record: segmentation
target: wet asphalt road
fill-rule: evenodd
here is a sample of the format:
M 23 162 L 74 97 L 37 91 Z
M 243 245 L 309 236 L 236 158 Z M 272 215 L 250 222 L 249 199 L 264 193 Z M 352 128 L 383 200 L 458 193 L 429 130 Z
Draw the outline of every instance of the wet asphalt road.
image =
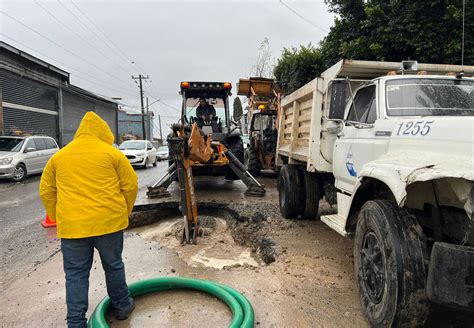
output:
M 43 229 L 39 222 L 44 219 L 45 213 L 44 208 L 38 194 L 40 175 L 29 176 L 23 183 L 16 183 L 5 180 L 0 180 L 0 222 L 1 226 L 0 233 L 0 290 L 2 290 L 15 280 L 33 271 L 38 264 L 42 263 L 59 251 L 59 244 L 55 235 L 55 229 Z M 141 192 L 145 192 L 146 186 L 152 184 L 163 174 L 167 167 L 167 162 L 159 162 L 157 166 L 146 169 L 136 169 L 139 180 L 139 187 Z

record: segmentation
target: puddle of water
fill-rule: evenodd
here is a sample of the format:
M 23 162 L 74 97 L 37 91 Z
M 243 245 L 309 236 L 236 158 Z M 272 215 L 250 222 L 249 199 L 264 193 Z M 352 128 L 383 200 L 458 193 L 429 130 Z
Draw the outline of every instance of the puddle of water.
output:
M 218 269 L 222 269 L 227 266 L 239 265 L 243 265 L 245 264 L 253 266 L 258 266 L 258 263 L 252 258 L 250 250 L 244 249 L 239 255 L 231 259 L 219 258 L 213 258 L 206 254 L 206 250 L 201 250 L 195 255 L 190 258 L 190 263 L 201 264 L 205 266 L 214 268 Z
M 230 233 L 229 229 L 225 220 L 221 218 L 212 218 L 216 221 L 214 231 L 206 233 L 197 240 L 197 245 L 181 245 L 180 240 L 180 233 L 182 225 L 182 219 L 177 218 L 163 221 L 155 224 L 134 229 L 143 239 L 155 241 L 164 246 L 177 252 L 178 256 L 189 265 L 195 267 L 209 267 L 218 269 L 222 269 L 227 266 L 242 265 L 258 266 L 259 265 L 251 255 L 250 249 L 236 244 Z

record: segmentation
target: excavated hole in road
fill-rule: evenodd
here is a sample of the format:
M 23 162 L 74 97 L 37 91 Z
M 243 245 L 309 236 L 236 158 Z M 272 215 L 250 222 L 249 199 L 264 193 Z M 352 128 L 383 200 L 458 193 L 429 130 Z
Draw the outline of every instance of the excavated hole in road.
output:
M 242 215 L 237 211 L 224 204 L 199 204 L 199 217 L 202 234 L 198 239 L 197 245 L 181 245 L 183 226 L 183 218 L 179 215 L 177 203 L 159 203 L 149 207 L 136 209 L 130 218 L 131 227 L 138 227 L 133 230 L 146 240 L 155 241 L 161 245 L 176 252 L 180 258 L 192 267 L 210 267 L 218 269 L 225 269 L 242 266 L 256 267 L 263 263 L 270 264 L 276 260 L 276 244 L 268 235 L 269 228 L 265 218 L 260 212 L 255 212 L 250 217 Z

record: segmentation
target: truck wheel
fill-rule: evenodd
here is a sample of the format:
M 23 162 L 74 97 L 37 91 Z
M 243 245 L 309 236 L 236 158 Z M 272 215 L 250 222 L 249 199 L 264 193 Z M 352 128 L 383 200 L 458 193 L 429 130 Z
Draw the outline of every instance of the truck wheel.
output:
M 228 148 L 237 158 L 243 165 L 244 161 L 244 155 L 243 142 L 240 136 L 236 137 L 228 138 L 227 142 Z M 226 170 L 225 179 L 230 180 L 239 180 L 240 178 L 228 167 Z
M 427 253 L 425 240 L 422 230 L 415 217 L 406 210 L 389 201 L 383 200 L 376 200 L 366 202 L 359 213 L 354 243 L 354 263 L 356 278 L 358 282 L 361 304 L 366 317 L 372 327 L 407 327 L 422 326 L 428 316 L 429 306 L 425 289 L 427 274 L 424 262 Z
M 249 147 L 245 150 L 245 154 L 244 158 L 245 162 L 244 164 L 245 166 L 252 176 L 256 177 L 260 176 L 261 170 L 260 165 L 258 161 L 257 155 L 254 149 Z
M 311 173 L 306 171 L 305 168 L 299 170 L 300 174 L 301 184 L 301 201 L 302 199 L 301 213 L 300 214 L 303 219 L 313 219 L 317 218 L 319 206 L 320 196 L 320 191 L 318 178 L 316 173 Z
M 300 193 L 301 195 L 300 178 L 297 168 L 292 165 L 283 165 L 280 171 L 278 178 L 279 205 L 282 216 L 287 219 L 291 219 L 297 217 L 301 210 Z

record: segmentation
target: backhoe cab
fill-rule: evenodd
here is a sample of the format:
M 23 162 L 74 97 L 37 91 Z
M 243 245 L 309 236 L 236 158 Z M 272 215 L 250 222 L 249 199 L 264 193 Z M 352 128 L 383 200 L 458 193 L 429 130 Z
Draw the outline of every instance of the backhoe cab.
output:
M 180 93 L 182 97 L 182 106 L 181 121 L 186 125 L 196 123 L 206 140 L 208 135 L 212 134 L 212 140 L 220 143 L 229 149 L 240 162 L 244 163 L 244 151 L 241 131 L 237 125 L 231 121 L 229 111 L 229 97 L 231 94 L 232 84 L 228 82 L 181 82 L 180 89 Z M 226 179 L 231 180 L 238 180 L 239 176 L 234 173 L 227 165 L 217 165 L 193 165 L 193 175 L 221 176 L 225 175 Z M 204 99 L 206 103 L 205 108 L 199 103 Z M 212 115 L 201 115 L 204 114 L 209 114 L 212 110 Z
M 182 82 L 180 92 L 182 99 L 182 121 L 189 124 L 196 122 L 204 134 L 213 133 L 213 140 L 224 141 L 229 138 L 236 137 L 240 138 L 241 132 L 237 125 L 231 122 L 229 112 L 229 97 L 231 94 L 232 84 L 227 82 Z M 207 104 L 208 108 L 214 108 L 215 114 L 202 117 L 198 111 L 203 108 L 200 104 L 200 100 L 205 100 Z

